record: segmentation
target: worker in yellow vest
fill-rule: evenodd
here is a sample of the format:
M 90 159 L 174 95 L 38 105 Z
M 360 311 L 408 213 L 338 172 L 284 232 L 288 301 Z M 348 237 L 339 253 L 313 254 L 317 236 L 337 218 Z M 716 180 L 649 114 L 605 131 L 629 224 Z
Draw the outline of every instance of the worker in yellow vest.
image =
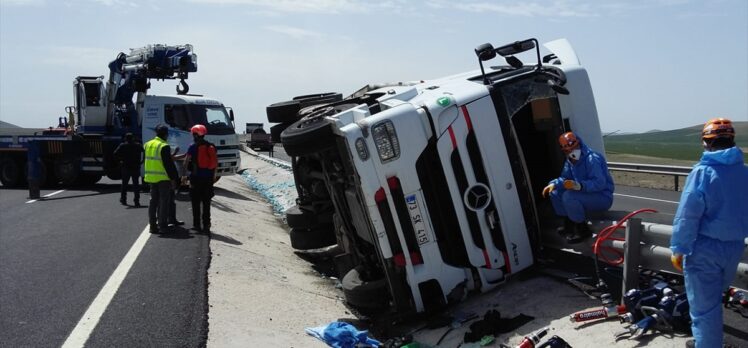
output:
M 168 221 L 170 214 L 172 197 L 174 190 L 177 186 L 179 177 L 176 167 L 171 157 L 171 150 L 166 140 L 168 137 L 168 128 L 164 125 L 158 125 L 155 130 L 157 135 L 144 145 L 145 153 L 145 166 L 144 181 L 150 185 L 150 195 L 151 197 L 148 211 L 149 215 L 150 233 L 163 233 L 168 232 Z

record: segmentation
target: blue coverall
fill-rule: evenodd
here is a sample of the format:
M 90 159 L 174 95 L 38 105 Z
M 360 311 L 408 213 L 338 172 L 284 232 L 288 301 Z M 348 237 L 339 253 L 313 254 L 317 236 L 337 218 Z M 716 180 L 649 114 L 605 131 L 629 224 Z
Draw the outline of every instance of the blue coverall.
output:
M 748 235 L 748 168 L 744 163 L 742 151 L 736 147 L 715 151 L 706 151 L 688 176 L 673 223 L 673 233 L 671 239 L 671 251 L 684 255 L 683 265 L 686 289 L 692 321 L 692 329 L 697 347 L 722 347 L 723 329 L 723 318 L 721 306 L 723 292 L 727 290 L 736 273 L 738 264 L 745 246 L 744 240 Z
M 560 216 L 566 216 L 577 224 L 586 220 L 586 211 L 606 211 L 611 207 L 613 199 L 614 184 L 607 167 L 607 163 L 604 157 L 591 149 L 578 137 L 581 151 L 581 158 L 574 163 L 566 158 L 560 177 L 549 181 L 555 186 L 550 196 L 555 213 Z M 564 180 L 574 180 L 581 184 L 581 190 L 577 191 L 564 189 L 563 184 Z

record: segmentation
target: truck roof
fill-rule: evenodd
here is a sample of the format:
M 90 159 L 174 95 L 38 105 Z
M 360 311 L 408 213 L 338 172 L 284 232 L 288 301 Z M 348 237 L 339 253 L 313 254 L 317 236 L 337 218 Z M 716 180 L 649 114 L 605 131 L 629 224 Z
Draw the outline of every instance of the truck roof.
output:
M 159 99 L 165 103 L 188 104 L 215 105 L 223 105 L 221 102 L 215 99 L 198 95 L 147 95 L 146 98 L 151 99 Z

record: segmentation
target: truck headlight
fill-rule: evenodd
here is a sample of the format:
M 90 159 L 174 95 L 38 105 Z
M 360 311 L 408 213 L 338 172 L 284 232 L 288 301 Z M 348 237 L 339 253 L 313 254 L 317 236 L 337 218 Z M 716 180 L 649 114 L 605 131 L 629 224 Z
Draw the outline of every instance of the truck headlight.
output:
M 365 161 L 367 160 L 369 156 L 367 147 L 363 138 L 359 137 L 360 138 L 356 139 L 355 144 L 356 150 L 361 161 Z
M 374 140 L 380 159 L 383 163 L 394 159 L 398 158 L 400 154 L 399 141 L 396 134 L 394 124 L 390 121 L 385 121 L 372 126 L 372 133 Z

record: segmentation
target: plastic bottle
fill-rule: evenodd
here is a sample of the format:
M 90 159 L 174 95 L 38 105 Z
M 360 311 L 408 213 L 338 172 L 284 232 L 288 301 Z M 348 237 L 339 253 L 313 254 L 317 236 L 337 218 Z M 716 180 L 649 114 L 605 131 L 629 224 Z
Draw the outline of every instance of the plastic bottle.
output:
M 524 337 L 524 338 L 516 348 L 534 348 L 547 333 L 550 327 L 545 327 L 531 334 Z

